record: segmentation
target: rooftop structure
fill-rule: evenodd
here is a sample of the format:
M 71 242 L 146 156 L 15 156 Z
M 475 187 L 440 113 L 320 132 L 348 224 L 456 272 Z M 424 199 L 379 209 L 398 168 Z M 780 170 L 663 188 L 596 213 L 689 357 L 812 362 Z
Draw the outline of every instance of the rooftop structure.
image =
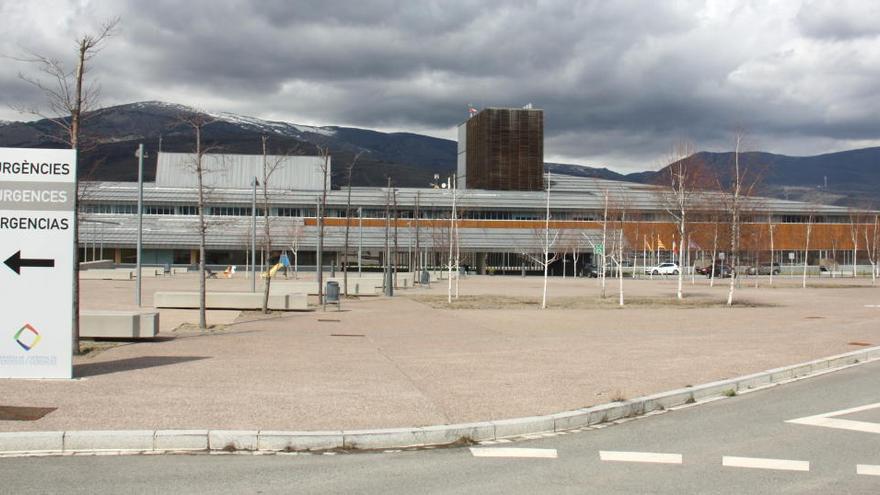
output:
M 475 114 L 459 126 L 458 139 L 458 170 L 459 182 L 463 188 L 502 190 L 538 191 L 543 189 L 543 111 L 529 107 L 520 109 L 500 108 L 487 108 Z
M 264 159 L 266 166 L 272 170 L 272 184 L 279 189 L 322 190 L 322 181 L 325 176 L 323 169 L 324 162 L 321 156 L 297 156 L 269 155 L 264 158 L 262 155 L 225 154 L 204 154 L 203 159 L 203 181 L 205 186 L 211 188 L 239 188 L 246 189 L 252 187 L 253 179 L 263 177 Z M 195 170 L 195 155 L 188 153 L 175 153 L 159 152 L 157 161 L 156 187 L 194 188 L 198 185 Z M 329 183 L 331 162 L 328 156 L 326 177 Z

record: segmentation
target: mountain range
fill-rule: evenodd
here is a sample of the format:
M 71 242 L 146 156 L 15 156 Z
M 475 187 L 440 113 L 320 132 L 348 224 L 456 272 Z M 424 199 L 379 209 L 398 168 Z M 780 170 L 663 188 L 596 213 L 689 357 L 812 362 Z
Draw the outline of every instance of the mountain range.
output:
M 261 153 L 261 136 L 268 136 L 269 153 L 315 154 L 319 146 L 329 148 L 332 155 L 334 188 L 347 183 L 346 168 L 357 156 L 357 162 L 352 171 L 352 184 L 358 186 L 384 186 L 389 175 L 397 186 L 428 186 L 436 173 L 443 177 L 455 171 L 457 146 L 455 141 L 410 133 L 387 133 L 358 128 L 331 126 L 316 127 L 260 119 L 227 113 L 206 113 L 186 106 L 161 102 L 140 102 L 104 108 L 90 113 L 83 123 L 86 145 L 81 153 L 80 174 L 84 179 L 129 181 L 136 180 L 136 163 L 134 151 L 139 143 L 145 143 L 148 157 L 145 163 L 145 180 L 154 178 L 156 151 L 191 152 L 194 144 L 193 130 L 182 121 L 183 117 L 201 113 L 212 123 L 204 127 L 203 136 L 205 144 L 218 152 L 256 154 Z M 806 157 L 789 156 L 762 152 L 749 152 L 740 154 L 742 165 L 762 169 L 761 194 L 796 200 L 808 199 L 828 204 L 867 206 L 880 203 L 880 146 Z M 28 122 L 0 122 L 0 147 L 64 147 L 57 138 L 59 126 L 45 119 Z M 545 163 L 545 168 L 555 173 L 645 183 L 661 183 L 663 170 L 621 174 L 605 168 L 573 164 Z M 725 174 L 732 161 L 733 153 L 699 152 L 694 156 L 716 174 Z

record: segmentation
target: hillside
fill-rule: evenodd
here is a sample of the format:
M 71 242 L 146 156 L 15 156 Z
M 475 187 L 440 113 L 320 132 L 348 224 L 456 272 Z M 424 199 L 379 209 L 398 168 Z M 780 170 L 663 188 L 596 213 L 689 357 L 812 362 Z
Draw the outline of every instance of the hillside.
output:
M 795 200 L 818 201 L 823 203 L 850 206 L 880 205 L 880 147 L 875 147 L 811 156 L 799 157 L 759 152 L 746 152 L 741 154 L 740 163 L 744 168 L 760 176 L 760 193 L 774 197 Z M 734 158 L 732 152 L 722 153 L 700 152 L 694 156 L 717 176 L 724 178 L 730 175 Z M 628 180 L 647 183 L 661 183 L 662 171 L 646 172 L 626 175 Z
M 345 170 L 355 156 L 360 156 L 351 181 L 358 186 L 380 186 L 391 176 L 397 186 L 424 186 L 431 182 L 435 173 L 444 176 L 455 170 L 457 145 L 454 141 L 410 133 L 388 133 L 356 128 L 330 126 L 316 127 L 276 121 L 270 121 L 228 113 L 203 114 L 214 122 L 204 128 L 204 143 L 224 153 L 261 153 L 261 136 L 268 135 L 270 153 L 316 154 L 318 146 L 329 147 L 333 157 L 333 185 L 338 187 L 346 182 Z M 181 122 L 181 117 L 201 112 L 186 106 L 161 102 L 140 102 L 101 109 L 89 115 L 83 126 L 89 146 L 81 155 L 80 175 L 84 178 L 99 180 L 136 180 L 136 162 L 133 152 L 142 141 L 149 154 L 144 166 L 147 180 L 154 178 L 156 151 L 160 148 L 165 151 L 188 152 L 194 148 L 193 130 Z M 795 200 L 812 199 L 832 204 L 849 205 L 880 204 L 880 148 L 867 148 L 806 157 L 798 157 L 759 152 L 742 153 L 742 164 L 753 170 L 760 170 L 763 179 L 762 194 Z M 58 126 L 47 120 L 31 122 L 0 122 L 0 147 L 60 147 L 57 137 Z M 663 171 L 648 171 L 623 175 L 606 168 L 547 162 L 544 167 L 553 173 L 646 183 L 657 183 Z M 723 176 L 729 171 L 733 153 L 700 152 L 696 156 L 718 175 Z

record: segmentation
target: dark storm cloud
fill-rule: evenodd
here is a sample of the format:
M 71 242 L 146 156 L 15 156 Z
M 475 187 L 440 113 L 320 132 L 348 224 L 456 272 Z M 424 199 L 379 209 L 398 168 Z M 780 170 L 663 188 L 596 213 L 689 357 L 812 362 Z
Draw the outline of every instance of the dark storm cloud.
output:
M 639 169 L 654 165 L 673 143 L 686 137 L 702 148 L 725 149 L 733 128 L 746 128 L 769 151 L 804 154 L 878 143 L 876 80 L 880 63 L 874 2 L 810 2 L 775 4 L 748 1 L 618 2 L 582 1 L 349 1 L 177 2 L 162 0 L 154 2 L 53 4 L 63 15 L 53 24 L 12 41 L 56 54 L 69 54 L 71 37 L 110 15 L 122 16 L 121 32 L 96 59 L 94 74 L 102 80 L 106 103 L 158 99 L 257 116 L 301 122 L 421 131 L 453 137 L 451 128 L 465 118 L 467 106 L 519 106 L 530 102 L 545 110 L 548 158 Z M 20 21 L 47 15 L 45 5 L 0 6 L 0 13 Z M 0 88 L 17 99 L 37 98 L 7 73 L 1 73 Z

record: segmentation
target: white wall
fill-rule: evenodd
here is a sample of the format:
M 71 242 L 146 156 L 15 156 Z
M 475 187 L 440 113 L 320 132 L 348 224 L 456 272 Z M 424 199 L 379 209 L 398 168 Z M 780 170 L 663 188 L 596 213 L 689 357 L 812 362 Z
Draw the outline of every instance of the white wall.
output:
M 219 188 L 235 188 L 246 189 L 252 187 L 252 178 L 256 177 L 262 182 L 263 168 L 263 155 L 211 154 L 206 154 L 204 158 L 203 166 L 205 171 L 203 180 L 206 187 Z M 266 160 L 271 166 L 276 163 L 280 164 L 272 174 L 270 180 L 270 189 L 321 190 L 323 175 L 321 168 L 323 160 L 320 156 L 281 156 L 269 155 Z M 195 155 L 186 153 L 163 153 L 159 154 L 157 162 L 156 185 L 164 187 L 196 187 L 197 179 L 193 166 Z M 329 190 L 330 172 L 330 163 L 328 158 L 327 186 Z

